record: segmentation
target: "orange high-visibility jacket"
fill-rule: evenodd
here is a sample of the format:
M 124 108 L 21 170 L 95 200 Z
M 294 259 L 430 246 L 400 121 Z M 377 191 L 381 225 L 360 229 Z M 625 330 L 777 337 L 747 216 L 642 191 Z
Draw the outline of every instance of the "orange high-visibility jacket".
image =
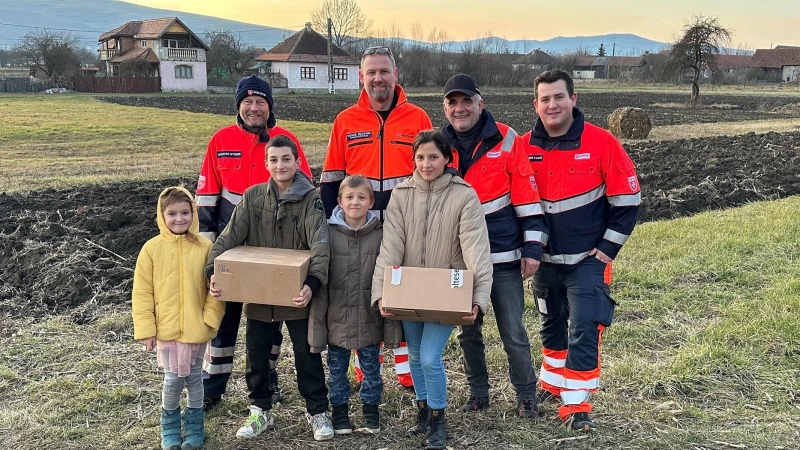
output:
M 396 85 L 394 94 L 397 98 L 397 103 L 385 122 L 377 112 L 371 108 L 367 92 L 364 88 L 357 103 L 341 112 L 334 122 L 322 171 L 320 189 L 327 218 L 337 204 L 338 191 L 342 180 L 348 175 L 361 174 L 371 181 L 375 196 L 374 210 L 381 220 L 393 188 L 413 174 L 414 168 L 412 146 L 419 131 L 433 129 L 432 123 L 424 110 L 408 102 L 406 95 L 400 86 Z

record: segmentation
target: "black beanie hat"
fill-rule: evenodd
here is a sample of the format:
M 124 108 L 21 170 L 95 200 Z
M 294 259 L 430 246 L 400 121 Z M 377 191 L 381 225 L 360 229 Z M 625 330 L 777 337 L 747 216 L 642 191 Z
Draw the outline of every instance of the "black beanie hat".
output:
M 275 127 L 276 121 L 273 111 L 274 103 L 271 86 L 264 80 L 255 75 L 251 75 L 241 79 L 237 85 L 235 96 L 235 105 L 238 112 L 241 103 L 246 97 L 256 95 L 264 98 L 268 104 L 270 113 L 267 123 L 267 128 Z

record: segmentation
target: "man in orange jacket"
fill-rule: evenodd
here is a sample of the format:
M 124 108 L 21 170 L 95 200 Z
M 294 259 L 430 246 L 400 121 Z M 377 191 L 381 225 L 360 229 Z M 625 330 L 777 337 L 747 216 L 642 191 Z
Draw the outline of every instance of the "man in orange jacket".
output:
M 589 415 L 592 410 L 589 394 L 598 390 L 600 375 L 600 345 L 603 332 L 612 322 L 616 302 L 610 297 L 611 263 L 634 229 L 641 200 L 640 188 L 634 165 L 619 141 L 607 131 L 584 121 L 584 114 L 576 107 L 577 97 L 571 77 L 564 71 L 554 70 L 540 74 L 534 81 L 534 105 L 538 117 L 532 129 L 522 139 L 541 198 L 549 235 L 540 266 L 533 279 L 535 300 L 541 316 L 541 336 L 543 348 L 539 398 L 543 401 L 560 400 L 559 415 L 572 430 L 586 432 L 597 428 Z
M 359 80 L 364 87 L 356 104 L 342 111 L 334 122 L 322 171 L 320 190 L 326 216 L 330 216 L 336 204 L 340 183 L 346 176 L 359 174 L 369 178 L 375 193 L 374 212 L 383 222 L 385 209 L 394 187 L 411 175 L 414 171 L 412 145 L 419 131 L 433 129 L 432 123 L 426 112 L 418 106 L 409 103 L 402 87 L 397 84 L 399 72 L 392 51 L 386 46 L 369 47 L 363 52 L 359 74 Z M 394 351 L 398 380 L 404 387 L 412 387 L 406 342 L 401 342 L 400 347 Z

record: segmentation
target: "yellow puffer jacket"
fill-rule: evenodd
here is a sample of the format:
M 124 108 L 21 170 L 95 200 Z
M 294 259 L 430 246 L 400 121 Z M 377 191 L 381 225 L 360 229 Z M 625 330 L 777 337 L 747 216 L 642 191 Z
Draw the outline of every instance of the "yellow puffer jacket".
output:
M 134 339 L 139 340 L 155 336 L 160 341 L 176 341 L 184 343 L 204 343 L 216 336 L 224 311 L 224 304 L 208 294 L 204 266 L 210 252 L 212 244 L 209 240 L 199 235 L 199 224 L 196 204 L 192 201 L 193 219 L 189 232 L 196 237 L 196 241 L 187 239 L 187 235 L 175 235 L 167 227 L 162 214 L 161 203 L 169 187 L 159 195 L 157 211 L 157 223 L 161 234 L 146 242 L 139 254 L 135 268 L 132 298 L 132 311 L 134 326 Z M 193 198 L 187 189 L 177 187 L 185 192 L 189 199 Z

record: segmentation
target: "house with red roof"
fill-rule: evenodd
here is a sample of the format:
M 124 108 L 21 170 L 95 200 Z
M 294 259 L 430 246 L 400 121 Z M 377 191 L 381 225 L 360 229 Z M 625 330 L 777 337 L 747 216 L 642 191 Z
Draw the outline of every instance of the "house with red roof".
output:
M 274 88 L 285 88 L 291 90 L 328 92 L 332 81 L 334 91 L 350 91 L 357 92 L 359 88 L 358 72 L 360 64 L 360 60 L 352 56 L 344 50 L 331 43 L 333 68 L 331 77 L 329 77 L 328 54 L 328 41 L 326 37 L 312 29 L 311 23 L 306 23 L 303 29 L 257 57 L 259 75 L 267 79 Z
M 162 91 L 207 91 L 206 53 L 209 49 L 207 45 L 181 21 L 176 17 L 162 18 L 128 22 L 98 37 L 100 58 L 105 67 L 107 76 L 135 76 L 160 77 Z

